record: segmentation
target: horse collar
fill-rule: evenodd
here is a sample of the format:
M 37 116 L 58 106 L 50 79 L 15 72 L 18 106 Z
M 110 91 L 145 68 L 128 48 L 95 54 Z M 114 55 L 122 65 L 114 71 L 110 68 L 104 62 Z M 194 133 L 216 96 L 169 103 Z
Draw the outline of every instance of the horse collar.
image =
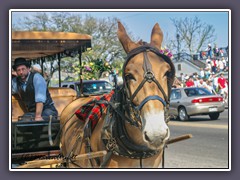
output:
M 132 159 L 142 159 L 151 157 L 160 152 L 158 151 L 152 150 L 145 146 L 139 145 L 137 145 L 133 142 L 131 140 L 127 133 L 124 125 L 124 121 L 125 121 L 118 111 L 119 110 L 115 109 L 111 106 L 112 107 L 108 107 L 108 111 L 106 119 L 107 119 L 111 120 L 110 122 L 107 120 L 105 122 L 104 127 L 102 131 L 102 139 L 108 152 L 112 152 L 114 155 L 131 158 Z

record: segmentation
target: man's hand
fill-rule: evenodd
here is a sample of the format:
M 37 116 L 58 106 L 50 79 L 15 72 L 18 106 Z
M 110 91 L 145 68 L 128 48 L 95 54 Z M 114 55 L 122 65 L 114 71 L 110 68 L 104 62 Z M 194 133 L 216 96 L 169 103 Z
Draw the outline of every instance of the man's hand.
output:
M 42 113 L 43 107 L 43 103 L 36 103 L 36 110 L 35 121 L 42 121 L 43 119 L 41 115 Z
M 17 75 L 16 71 L 12 71 L 12 76 L 17 77 Z
M 40 116 L 35 116 L 35 121 L 43 121 L 43 118 Z

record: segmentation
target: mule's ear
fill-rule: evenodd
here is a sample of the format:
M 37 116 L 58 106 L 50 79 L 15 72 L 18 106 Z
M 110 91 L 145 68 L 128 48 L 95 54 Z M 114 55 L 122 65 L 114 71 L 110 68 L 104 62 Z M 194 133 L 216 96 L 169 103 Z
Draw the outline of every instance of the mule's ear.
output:
M 118 37 L 126 53 L 128 53 L 133 49 L 139 46 L 131 40 L 127 34 L 125 29 L 123 25 L 122 26 L 121 22 L 118 21 L 118 33 L 117 31 Z
M 163 33 L 158 23 L 156 23 L 152 30 L 151 37 L 151 43 L 149 43 L 153 46 L 154 46 L 159 49 L 161 48 L 161 46 L 163 39 Z

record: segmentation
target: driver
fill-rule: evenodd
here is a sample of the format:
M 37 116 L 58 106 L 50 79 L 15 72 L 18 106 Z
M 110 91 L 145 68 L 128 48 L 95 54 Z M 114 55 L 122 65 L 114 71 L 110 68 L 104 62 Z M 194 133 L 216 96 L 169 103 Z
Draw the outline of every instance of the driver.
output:
M 55 107 L 47 87 L 46 83 L 44 79 L 39 73 L 33 72 L 30 71 L 30 63 L 25 60 L 27 59 L 23 58 L 16 58 L 13 66 L 12 67 L 15 72 L 16 70 L 17 77 L 12 78 L 12 94 L 18 94 L 23 101 L 28 111 L 28 112 L 23 115 L 23 119 L 28 119 L 30 118 L 35 120 L 36 121 L 48 120 L 50 115 L 51 115 L 56 118 L 58 115 L 58 113 Z

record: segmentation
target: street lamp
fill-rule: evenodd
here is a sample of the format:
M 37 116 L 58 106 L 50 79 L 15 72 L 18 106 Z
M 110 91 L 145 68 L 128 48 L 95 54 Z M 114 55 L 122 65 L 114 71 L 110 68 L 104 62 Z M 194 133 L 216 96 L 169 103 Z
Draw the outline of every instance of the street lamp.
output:
M 178 57 L 177 59 L 179 62 L 180 58 L 180 53 L 179 55 L 180 48 L 180 44 L 179 39 L 180 41 L 180 36 L 177 32 L 176 39 L 177 37 L 177 51 Z

